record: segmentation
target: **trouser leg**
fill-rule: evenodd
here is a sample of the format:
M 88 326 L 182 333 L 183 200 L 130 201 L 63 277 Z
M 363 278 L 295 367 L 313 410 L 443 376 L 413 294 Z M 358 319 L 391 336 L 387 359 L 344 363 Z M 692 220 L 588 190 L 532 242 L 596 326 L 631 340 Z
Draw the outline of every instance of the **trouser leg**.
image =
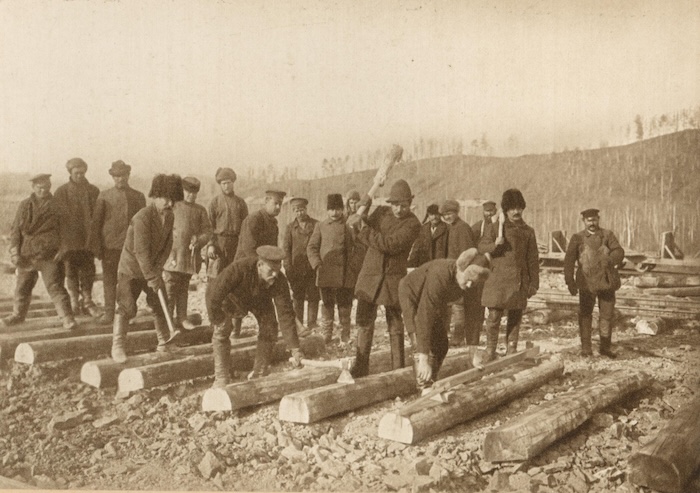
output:
M 489 307 L 486 323 L 487 343 L 487 348 L 486 361 L 491 361 L 495 359 L 498 342 L 498 337 L 500 326 L 500 321 L 504 311 L 501 309 Z
M 393 307 L 385 306 L 386 317 L 389 331 L 391 352 L 392 368 L 397 369 L 404 367 L 405 352 L 404 347 L 404 325 L 401 316 L 401 312 L 399 307 Z
M 178 289 L 177 298 L 174 303 L 177 313 L 177 318 L 183 328 L 190 330 L 194 328 L 194 325 L 189 322 L 188 317 L 189 284 L 190 284 L 191 275 L 182 273 L 178 282 Z
M 338 311 L 341 330 L 341 342 L 345 343 L 349 341 L 352 324 L 351 323 L 351 316 L 353 293 L 351 288 L 339 288 L 336 297 L 338 305 Z
M 231 362 L 230 348 L 231 350 L 230 336 L 233 329 L 231 319 L 227 316 L 224 323 L 214 326 L 214 331 L 212 337 L 212 343 L 214 358 L 214 369 L 215 379 L 213 385 L 215 387 L 223 387 L 231 383 L 231 376 L 230 372 Z
M 307 327 L 312 330 L 318 326 L 317 321 L 320 295 L 319 290 L 315 285 L 315 279 L 311 278 L 307 287 Z
M 96 307 L 92 299 L 92 290 L 96 273 L 94 258 L 92 252 L 85 250 L 81 250 L 76 252 L 77 257 L 79 284 L 84 306 L 94 317 L 96 312 L 90 309 Z
M 104 312 L 102 322 L 107 323 L 111 323 L 114 317 L 116 302 L 117 272 L 120 255 L 121 251 L 109 249 L 104 251 L 102 260 L 103 280 L 104 306 Z
M 52 299 L 56 308 L 58 315 L 63 318 L 63 326 L 67 329 L 73 329 L 77 328 L 77 324 L 74 318 L 69 296 L 64 286 L 64 276 L 62 264 L 59 262 L 47 261 L 43 261 L 37 264 L 47 291 Z
M 369 361 L 374 329 L 374 320 L 376 317 L 376 305 L 358 298 L 358 304 L 356 316 L 357 326 L 357 337 L 356 358 L 351 372 L 352 376 L 356 378 L 369 375 Z
M 67 252 L 63 261 L 63 265 L 65 274 L 65 283 L 67 291 L 69 295 L 72 310 L 75 315 L 81 315 L 83 311 L 80 299 L 80 295 L 79 268 L 75 252 Z
M 481 296 L 482 290 L 480 285 L 475 287 L 469 288 L 465 291 L 464 301 L 465 321 L 465 337 L 467 345 L 478 345 L 484 320 L 484 308 L 481 304 Z
M 463 300 L 459 300 L 452 305 L 452 320 L 454 327 L 450 344 L 454 346 L 459 346 L 465 343 L 465 312 Z
M 333 326 L 335 313 L 336 295 L 336 289 L 325 287 L 321 289 L 321 296 L 323 301 L 322 310 L 321 326 L 324 340 L 328 345 L 332 340 Z
M 600 350 L 600 354 L 612 358 L 616 358 L 617 354 L 612 351 L 612 330 L 614 314 L 615 298 L 615 291 L 606 291 L 598 293 L 599 312 Z
M 177 272 L 165 271 L 163 275 L 166 296 L 168 301 L 168 311 L 174 324 L 179 324 L 179 313 L 176 318 L 176 302 L 178 298 L 179 286 Z
M 38 273 L 36 270 L 27 268 L 18 268 L 17 273 L 13 305 L 13 313 L 3 319 L 3 323 L 8 326 L 18 324 L 24 321 L 28 312 L 31 300 L 31 293 L 38 279 Z
M 508 310 L 506 332 L 507 354 L 511 354 L 517 352 L 517 348 L 519 336 L 519 332 L 522 318 L 523 310 L 519 309 L 514 309 L 512 310 Z
M 592 314 L 595 302 L 595 295 L 587 290 L 579 290 L 579 331 L 582 351 L 582 355 L 587 356 L 592 355 L 591 335 L 592 331 Z

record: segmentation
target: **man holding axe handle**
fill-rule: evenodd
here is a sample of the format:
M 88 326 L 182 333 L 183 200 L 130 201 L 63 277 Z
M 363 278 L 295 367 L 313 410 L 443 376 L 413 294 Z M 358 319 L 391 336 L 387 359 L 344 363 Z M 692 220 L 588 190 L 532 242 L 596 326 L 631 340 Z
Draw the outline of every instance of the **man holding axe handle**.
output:
M 448 331 L 450 319 L 449 303 L 463 299 L 465 290 L 482 284 L 489 274 L 488 261 L 483 255 L 478 255 L 476 248 L 470 248 L 460 254 L 457 259 L 437 259 L 424 264 L 407 275 L 399 282 L 399 299 L 406 328 L 415 348 L 414 361 L 417 384 L 420 390 L 427 388 L 436 380 L 440 368 L 448 350 Z
M 356 240 L 368 248 L 355 288 L 355 293 L 358 300 L 356 320 L 358 328 L 356 361 L 351 373 L 354 378 L 365 376 L 369 373 L 369 358 L 371 349 L 377 306 L 384 305 L 390 337 L 392 366 L 395 370 L 404 366 L 404 330 L 398 294 L 399 281 L 407 274 L 407 259 L 413 243 L 419 234 L 421 225 L 419 220 L 410 210 L 413 197 L 408 183 L 400 178 L 392 186 L 387 201 L 391 207 L 380 206 L 368 217 L 364 214 L 371 200 L 371 196 L 385 180 L 387 172 L 401 157 L 402 149 L 396 145 L 378 172 L 370 192 L 362 201 L 357 214 L 348 218 L 348 224 L 355 232 Z

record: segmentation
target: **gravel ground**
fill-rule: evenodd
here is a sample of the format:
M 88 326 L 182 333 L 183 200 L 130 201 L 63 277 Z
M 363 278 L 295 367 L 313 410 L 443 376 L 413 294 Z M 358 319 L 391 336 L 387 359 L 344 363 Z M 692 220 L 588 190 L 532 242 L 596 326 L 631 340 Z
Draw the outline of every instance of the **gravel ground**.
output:
M 524 324 L 520 340 L 534 340 L 542 350 L 564 355 L 565 375 L 496 410 L 410 447 L 377 438 L 377 425 L 383 414 L 415 396 L 385 402 L 309 425 L 297 425 L 277 420 L 278 402 L 233 413 L 201 413 L 201 393 L 211 385 L 211 379 L 202 379 L 116 398 L 114 389 L 98 390 L 79 382 L 80 359 L 29 367 L 8 362 L 0 375 L 0 475 L 44 488 L 162 490 L 339 491 L 518 491 L 629 492 L 644 491 L 627 482 L 626 467 L 629 456 L 653 437 L 674 412 L 691 399 L 700 387 L 700 323 L 687 321 L 657 336 L 640 336 L 634 329 L 634 320 L 621 320 L 613 338 L 626 343 L 617 360 L 578 357 L 577 325 L 572 319 L 545 326 Z M 656 381 L 649 389 L 605 410 L 534 459 L 524 463 L 491 464 L 482 460 L 481 448 L 485 433 L 539 404 L 557 398 L 611 370 L 648 371 Z M 197 278 L 198 290 L 191 293 L 191 309 L 204 314 L 202 280 Z M 375 349 L 388 347 L 386 324 L 381 316 L 377 324 Z M 329 348 L 328 357 L 354 354 L 352 345 L 340 347 L 335 342 Z M 563 287 L 561 274 L 544 274 L 543 287 Z M 1 275 L 0 284 L 4 294 L 12 293 L 13 277 Z M 253 320 L 247 317 L 244 326 L 248 333 L 254 332 Z M 95 283 L 95 297 L 101 301 L 101 283 Z M 690 491 L 700 491 L 700 481 L 694 481 Z M 663 357 L 651 357 L 640 351 L 652 351 Z M 281 363 L 274 371 L 285 371 L 289 366 Z

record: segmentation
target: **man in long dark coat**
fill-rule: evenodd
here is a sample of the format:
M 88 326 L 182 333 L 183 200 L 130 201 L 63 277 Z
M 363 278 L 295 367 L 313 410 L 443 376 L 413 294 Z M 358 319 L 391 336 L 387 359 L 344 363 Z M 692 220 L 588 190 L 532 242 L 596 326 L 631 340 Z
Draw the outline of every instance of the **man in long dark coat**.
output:
M 414 243 L 408 258 L 408 267 L 417 267 L 431 260 L 447 258 L 448 242 L 448 227 L 442 220 L 437 204 L 432 204 L 427 207 L 426 215 L 421 228 L 419 236 Z
M 592 314 L 597 298 L 599 306 L 600 354 L 614 359 L 616 355 L 611 349 L 612 331 L 615 303 L 615 292 L 620 286 L 620 279 L 617 270 L 624 260 L 624 250 L 613 232 L 599 227 L 599 209 L 585 209 L 581 214 L 586 229 L 572 235 L 568 245 L 564 261 L 564 276 L 571 295 L 579 294 L 579 328 L 583 356 L 592 356 L 591 340 L 592 324 Z M 574 273 L 576 262 L 579 266 Z
M 396 369 L 404 366 L 404 328 L 398 295 L 398 282 L 407 274 L 407 259 L 412 245 L 420 231 L 420 222 L 410 209 L 413 197 L 408 183 L 401 179 L 393 183 L 388 200 L 390 207 L 380 206 L 367 218 L 355 215 L 350 217 L 349 224 L 356 232 L 356 240 L 368 247 L 355 289 L 355 293 L 358 300 L 356 317 L 358 327 L 357 352 L 352 374 L 356 377 L 366 376 L 369 372 L 369 359 L 378 304 L 384 306 L 389 330 L 392 359 L 392 367 Z M 363 203 L 368 205 L 371 198 L 365 197 Z
M 487 339 L 487 359 L 495 359 L 500 323 L 503 314 L 507 313 L 506 339 L 507 353 L 516 352 L 522 315 L 527 305 L 527 299 L 536 294 L 539 287 L 539 270 L 538 249 L 534 229 L 525 223 L 522 216 L 526 204 L 521 192 L 517 189 L 508 189 L 502 196 L 501 207 L 504 212 L 503 236 L 498 236 L 499 228 L 498 223 L 491 224 L 485 231 L 479 245 L 479 253 L 489 253 L 492 259 L 492 272 L 483 287 L 482 304 L 489 312 L 486 323 Z

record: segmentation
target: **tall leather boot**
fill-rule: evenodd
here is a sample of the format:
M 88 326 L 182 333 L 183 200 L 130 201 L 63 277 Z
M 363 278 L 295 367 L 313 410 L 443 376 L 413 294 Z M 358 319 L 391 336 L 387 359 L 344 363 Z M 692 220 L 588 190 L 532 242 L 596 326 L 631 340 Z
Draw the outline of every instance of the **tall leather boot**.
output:
M 30 305 L 30 299 L 29 298 L 25 299 L 15 299 L 13 306 L 13 313 L 7 317 L 3 318 L 3 325 L 8 326 L 15 325 L 24 322 Z
M 489 318 L 486 323 L 486 332 L 487 336 L 486 353 L 484 360 L 484 362 L 492 361 L 496 359 L 496 351 L 498 343 L 498 337 L 500 326 L 500 318 L 494 321 Z
M 154 325 L 157 337 L 158 343 L 156 350 L 158 352 L 170 352 L 170 347 L 166 344 L 170 337 L 170 334 L 165 317 L 161 315 L 162 316 L 155 316 L 154 321 Z
M 231 324 L 232 322 L 233 327 L 232 332 L 232 337 L 235 339 L 241 339 L 242 318 L 233 318 Z
M 354 364 L 351 370 L 351 375 L 355 378 L 363 377 L 369 375 L 369 360 L 374 330 L 374 326 L 373 324 L 367 327 L 358 327 L 356 355 Z
M 612 342 L 611 337 L 611 321 L 599 319 L 600 339 L 600 349 L 599 351 L 602 356 L 605 356 L 611 359 L 615 359 L 618 355 L 612 351 L 611 346 Z
M 403 330 L 402 332 L 390 333 L 390 343 L 391 353 L 392 369 L 399 369 L 404 367 L 404 335 Z
M 217 328 L 215 327 L 215 333 L 212 339 L 212 343 L 214 358 L 214 371 L 215 379 L 212 386 L 215 387 L 225 387 L 231 383 L 231 376 L 230 372 L 231 364 L 231 359 L 230 350 L 231 346 L 229 337 L 225 336 L 217 337 Z
M 507 345 L 506 354 L 512 354 L 517 352 L 517 347 L 518 343 L 520 326 L 520 321 L 517 324 L 511 327 L 506 327 L 506 341 Z
M 308 329 L 314 329 L 318 327 L 317 319 L 318 317 L 319 301 L 309 301 L 307 305 L 307 325 Z
M 342 343 L 346 343 L 349 341 L 351 328 L 351 306 L 347 307 L 340 307 L 339 305 L 338 309 L 341 328 L 341 333 L 340 337 Z
M 592 346 L 591 342 L 592 324 L 592 317 L 579 315 L 579 329 L 581 345 L 581 356 L 592 356 Z
M 126 339 L 128 324 L 127 318 L 123 315 L 117 313 L 114 318 L 113 327 L 113 339 L 111 351 L 111 356 L 113 360 L 119 363 L 123 363 L 127 360 L 126 351 Z
M 275 343 L 270 341 L 258 340 L 256 351 L 255 361 L 253 370 L 249 374 L 247 378 L 250 380 L 264 376 L 268 374 Z

